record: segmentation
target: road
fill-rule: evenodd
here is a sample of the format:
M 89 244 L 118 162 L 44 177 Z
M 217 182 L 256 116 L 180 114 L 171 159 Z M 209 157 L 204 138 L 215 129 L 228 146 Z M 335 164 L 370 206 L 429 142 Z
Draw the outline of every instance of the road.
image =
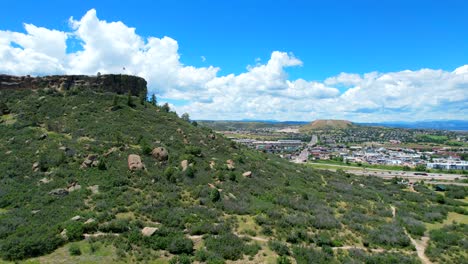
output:
M 309 164 L 324 165 L 331 167 L 336 167 L 336 169 L 330 168 L 327 169 L 329 170 L 335 171 L 341 169 L 348 173 L 351 173 L 357 175 L 374 176 L 386 179 L 390 179 L 396 177 L 403 178 L 407 179 L 411 181 L 416 181 L 423 180 L 430 184 L 448 184 L 444 181 L 450 181 L 450 184 L 464 186 L 468 186 L 468 183 L 454 182 L 457 178 L 462 179 L 463 177 L 467 177 L 467 175 L 456 174 L 438 173 L 425 173 L 428 175 L 419 175 L 415 174 L 421 172 L 400 171 L 376 169 L 360 168 L 349 166 L 330 164 L 317 163 L 313 163 L 309 162 Z M 328 168 L 318 168 L 321 169 L 326 169 Z

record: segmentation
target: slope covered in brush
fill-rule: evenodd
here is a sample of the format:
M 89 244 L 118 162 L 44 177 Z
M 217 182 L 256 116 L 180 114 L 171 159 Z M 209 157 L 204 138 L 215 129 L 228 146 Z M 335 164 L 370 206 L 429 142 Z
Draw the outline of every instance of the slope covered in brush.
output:
M 41 256 L 69 246 L 71 255 L 79 255 L 89 262 L 102 262 L 95 253 L 96 244 L 112 249 L 112 261 L 133 262 L 158 259 L 184 262 L 197 261 L 213 263 L 232 261 L 257 263 L 295 260 L 299 263 L 328 263 L 351 262 L 388 263 L 419 263 L 408 235 L 417 238 L 424 234 L 427 223 L 443 222 L 449 212 L 466 213 L 462 202 L 452 198 L 465 198 L 466 189 L 449 189 L 444 198 L 425 185 L 416 187 L 417 192 L 409 192 L 404 186 L 371 177 L 359 177 L 341 172 L 332 173 L 290 163 L 276 157 L 244 148 L 207 129 L 183 120 L 166 108 L 152 105 L 135 97 L 75 89 L 64 92 L 44 89 L 32 90 L 1 91 L 2 108 L 0 130 L 0 256 L 7 261 Z M 144 166 L 141 170 L 129 171 L 128 158 L 131 154 L 139 155 Z M 86 238 L 90 249 L 76 248 L 77 242 Z M 464 252 L 453 249 L 450 259 L 456 260 Z M 168 156 L 158 154 L 150 153 L 156 148 L 164 148 Z M 439 244 L 430 244 L 436 251 Z

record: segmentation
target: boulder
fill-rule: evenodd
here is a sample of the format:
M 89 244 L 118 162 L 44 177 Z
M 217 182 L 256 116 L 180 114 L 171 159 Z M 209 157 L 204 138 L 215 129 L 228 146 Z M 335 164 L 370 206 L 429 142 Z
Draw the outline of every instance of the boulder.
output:
M 181 161 L 181 163 L 182 171 L 186 171 L 186 170 L 188 166 L 188 160 L 185 160 Z
M 40 166 L 40 163 L 39 162 L 35 162 L 32 166 L 33 171 L 35 171 L 35 172 L 39 170 Z
M 77 215 L 73 217 L 69 220 L 76 221 L 77 221 L 81 220 L 81 216 Z
M 98 159 L 98 155 L 94 154 L 89 154 L 86 158 L 81 165 L 81 169 L 82 168 L 94 167 L 97 166 L 99 162 Z
M 89 189 L 92 193 L 93 194 L 98 194 L 99 192 L 99 185 L 93 185 L 86 188 Z
M 67 231 L 68 230 L 64 229 L 63 230 L 60 234 L 60 235 L 64 240 L 68 240 Z
M 234 161 L 230 159 L 226 161 L 227 168 L 230 170 L 234 170 L 235 169 L 234 162 Z
M 59 189 L 55 189 L 49 192 L 50 195 L 61 196 L 65 196 L 69 194 L 69 191 L 67 189 L 61 188 L 57 188 Z
M 153 158 L 154 158 L 158 161 L 167 161 L 168 159 L 168 151 L 163 147 L 156 147 L 158 148 L 154 148 L 151 154 L 152 154 Z
M 39 138 L 39 140 L 43 140 L 47 138 L 48 137 L 47 133 L 42 134 Z
M 90 218 L 83 223 L 85 224 L 90 224 L 95 222 L 95 219 L 91 218 Z
M 141 231 L 141 232 L 143 236 L 147 236 L 148 237 L 153 235 L 158 229 L 159 228 L 153 227 L 144 227 Z
M 215 161 L 211 160 L 209 166 L 211 167 L 209 168 L 213 170 L 214 169 L 216 164 Z
M 209 134 L 208 137 L 208 138 L 212 140 L 216 139 L 216 135 L 212 133 L 213 134 Z
M 67 187 L 68 192 L 71 192 L 76 191 L 81 189 L 81 185 L 78 184 L 78 183 L 74 183 Z
M 248 172 L 244 172 L 242 175 L 245 177 L 250 177 L 248 178 L 252 177 L 252 172 L 250 171 L 246 171 Z
M 144 166 L 139 155 L 134 154 L 130 154 L 128 157 L 128 168 L 132 171 L 136 170 L 140 170 L 144 169 Z

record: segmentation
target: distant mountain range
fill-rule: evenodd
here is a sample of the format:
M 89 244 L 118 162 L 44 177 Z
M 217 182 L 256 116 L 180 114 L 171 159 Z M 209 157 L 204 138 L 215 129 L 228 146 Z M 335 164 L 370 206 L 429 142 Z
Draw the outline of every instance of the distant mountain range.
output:
M 468 121 L 462 120 L 443 120 L 439 121 L 426 121 L 406 122 L 402 121 L 374 123 L 355 123 L 362 126 L 379 126 L 388 127 L 401 128 L 424 129 L 450 130 L 463 131 L 468 131 Z

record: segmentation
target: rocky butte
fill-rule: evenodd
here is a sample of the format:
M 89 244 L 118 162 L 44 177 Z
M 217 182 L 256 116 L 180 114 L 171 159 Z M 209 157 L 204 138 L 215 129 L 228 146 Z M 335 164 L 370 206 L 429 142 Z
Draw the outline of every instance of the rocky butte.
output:
M 56 75 L 39 77 L 23 76 L 16 76 L 0 74 L 0 90 L 12 89 L 16 90 L 29 89 L 40 89 L 47 88 L 56 89 L 61 91 L 65 91 L 77 88 L 80 89 L 90 89 L 103 92 L 112 92 L 120 94 L 126 94 L 129 90 L 133 96 L 137 96 L 143 93 L 145 96 L 147 93 L 147 84 L 146 80 L 140 77 L 120 74 L 110 74 L 93 76 L 81 75 Z

